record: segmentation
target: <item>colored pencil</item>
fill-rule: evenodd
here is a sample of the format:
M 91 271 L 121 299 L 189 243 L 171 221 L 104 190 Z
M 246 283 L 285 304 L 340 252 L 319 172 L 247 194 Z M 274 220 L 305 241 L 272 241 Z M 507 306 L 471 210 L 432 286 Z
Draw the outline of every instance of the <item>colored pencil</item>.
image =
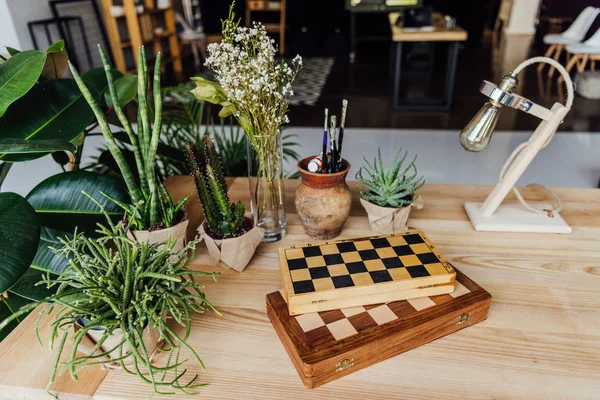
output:
M 322 146 L 322 172 L 327 174 L 328 170 L 328 110 L 329 109 L 325 108 L 325 113 L 324 132 Z
M 337 169 L 337 164 L 336 159 L 337 161 L 336 136 L 336 115 L 331 116 L 330 137 L 331 159 L 331 161 L 329 165 L 329 169 L 330 173 L 335 173 Z

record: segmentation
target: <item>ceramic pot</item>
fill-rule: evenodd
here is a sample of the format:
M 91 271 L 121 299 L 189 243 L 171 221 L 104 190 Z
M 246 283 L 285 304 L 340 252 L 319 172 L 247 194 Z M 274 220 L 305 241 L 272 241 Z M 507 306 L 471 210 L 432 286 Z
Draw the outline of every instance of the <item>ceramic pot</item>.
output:
M 99 329 L 90 329 L 79 344 L 77 350 L 83 354 L 90 355 L 96 345 L 104 335 L 105 329 L 97 328 Z M 159 344 L 160 338 L 159 332 L 152 325 L 144 329 L 142 333 L 142 340 L 151 360 L 156 353 Z M 121 329 L 115 329 L 113 332 L 96 352 L 96 354 L 101 354 L 116 347 L 123 340 L 123 334 Z M 123 360 L 127 366 L 133 365 L 133 355 L 131 355 L 131 349 L 128 343 L 125 343 L 123 347 L 123 356 L 128 355 L 130 356 Z M 120 350 L 116 349 L 113 353 L 110 353 L 101 357 L 97 357 L 99 361 L 109 362 L 111 360 L 120 358 Z M 121 369 L 121 364 L 119 360 L 105 366 L 111 369 Z M 84 324 L 81 320 L 73 325 L 76 333 Z
M 128 232 L 128 236 L 132 239 L 138 242 L 145 242 L 149 243 L 166 242 L 170 237 L 176 239 L 177 241 L 172 251 L 175 252 L 181 250 L 186 244 L 186 231 L 189 221 L 186 217 L 181 222 L 169 228 L 152 231 L 146 230 L 132 230 Z
M 394 234 L 407 231 L 408 227 L 407 222 L 412 208 L 422 209 L 423 201 L 420 196 L 416 196 L 411 204 L 407 206 L 399 208 L 381 207 L 362 198 L 359 200 L 367 212 L 370 226 L 372 231 L 384 234 Z
M 264 239 L 264 229 L 255 225 L 250 231 L 241 236 L 233 238 L 221 239 L 221 240 L 213 238 L 205 231 L 205 222 L 200 225 L 199 232 L 201 237 L 205 241 L 210 258 L 215 264 L 225 268 L 230 268 L 240 272 L 244 270 L 252 258 L 258 246 Z M 247 219 L 252 221 L 252 213 L 245 213 Z
M 308 164 L 314 156 L 301 160 L 298 164 L 298 169 L 301 175 L 301 183 L 296 192 L 295 203 L 297 213 L 307 235 L 314 239 L 325 240 L 331 239 L 340 235 L 342 227 L 346 221 L 350 212 L 352 197 L 345 180 L 351 166 L 346 160 L 342 160 L 342 171 L 331 174 L 312 173 L 308 171 Z

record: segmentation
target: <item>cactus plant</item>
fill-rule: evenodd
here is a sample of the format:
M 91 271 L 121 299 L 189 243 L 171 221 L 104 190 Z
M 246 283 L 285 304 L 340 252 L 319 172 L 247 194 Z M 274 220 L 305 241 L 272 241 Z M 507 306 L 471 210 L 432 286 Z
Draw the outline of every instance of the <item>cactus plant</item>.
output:
M 235 203 L 230 203 L 227 191 L 227 185 L 224 177 L 222 164 L 214 144 L 208 135 L 203 137 L 203 148 L 199 151 L 192 142 L 185 142 L 185 152 L 192 170 L 191 174 L 194 178 L 199 199 L 203 208 L 209 234 L 215 239 L 224 239 L 238 236 L 244 233 L 250 228 L 245 218 L 245 207 L 241 202 Z
M 403 165 L 408 153 L 406 150 L 402 156 L 403 149 L 401 147 L 389 169 L 385 170 L 380 148 L 378 151 L 378 157 L 374 159 L 372 164 L 364 158 L 365 164 L 356 174 L 356 178 L 360 181 L 367 187 L 368 191 L 361 191 L 361 197 L 370 202 L 382 207 L 387 207 L 400 208 L 411 204 L 414 198 L 415 193 L 425 182 L 423 177 L 418 177 L 417 169 L 415 165 L 416 155 L 408 166 L 403 169 Z M 365 176 L 363 176 L 363 169 L 364 168 Z M 412 172 L 410 176 L 406 175 Z

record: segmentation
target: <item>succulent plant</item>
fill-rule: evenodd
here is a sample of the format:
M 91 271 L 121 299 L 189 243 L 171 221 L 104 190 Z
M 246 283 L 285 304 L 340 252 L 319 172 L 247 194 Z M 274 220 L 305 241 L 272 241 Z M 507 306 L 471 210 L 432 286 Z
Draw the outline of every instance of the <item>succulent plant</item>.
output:
M 411 204 L 414 198 L 414 194 L 425 182 L 423 176 L 418 177 L 417 169 L 415 165 L 416 155 L 408 166 L 403 169 L 403 165 L 408 153 L 406 150 L 402 156 L 403 149 L 401 147 L 389 169 L 385 170 L 380 148 L 378 151 L 378 157 L 374 159 L 372 164 L 364 157 L 365 165 L 356 173 L 356 178 L 364 184 L 368 189 L 368 191 L 361 191 L 361 197 L 366 200 L 382 207 L 388 207 L 399 208 Z M 363 169 L 364 168 L 365 176 L 363 176 Z M 408 172 L 412 175 L 407 176 Z
M 244 231 L 245 213 L 245 207 L 241 202 L 235 203 L 230 203 L 227 191 L 227 185 L 224 177 L 222 163 L 214 144 L 208 135 L 203 137 L 203 148 L 199 151 L 192 142 L 185 142 L 185 152 L 192 170 L 191 174 L 194 178 L 198 196 L 203 208 L 207 225 L 210 230 L 211 236 L 215 235 L 214 239 L 223 239 L 237 236 Z

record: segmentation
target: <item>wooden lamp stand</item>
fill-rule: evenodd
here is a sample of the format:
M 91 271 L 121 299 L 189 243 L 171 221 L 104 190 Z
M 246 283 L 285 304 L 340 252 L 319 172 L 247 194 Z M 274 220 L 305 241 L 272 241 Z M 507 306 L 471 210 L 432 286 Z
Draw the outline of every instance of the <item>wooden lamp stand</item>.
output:
M 547 146 L 572 106 L 574 93 L 572 81 L 562 65 L 551 59 L 544 57 L 536 57 L 522 63 L 497 86 L 490 82 L 484 81 L 480 90 L 492 100 L 484 106 L 492 110 L 493 116 L 484 113 L 484 109 L 478 113 L 461 134 L 461 142 L 467 150 L 480 151 L 486 147 L 494 128 L 498 110 L 503 104 L 534 115 L 542 120 L 528 141 L 524 142 L 515 149 L 502 168 L 498 182 L 484 203 L 470 202 L 465 203 L 465 208 L 473 226 L 478 231 L 519 232 L 557 233 L 571 233 L 571 228 L 558 213 L 561 207 L 560 199 L 548 189 L 544 188 L 555 200 L 554 206 L 546 203 L 526 203 L 516 187 L 516 183 L 540 150 Z M 511 92 L 516 85 L 516 75 L 527 66 L 541 62 L 548 63 L 555 67 L 565 79 L 568 95 L 566 105 L 557 103 L 549 110 Z M 520 203 L 502 203 L 512 189 Z M 507 84 L 504 80 L 512 81 Z

